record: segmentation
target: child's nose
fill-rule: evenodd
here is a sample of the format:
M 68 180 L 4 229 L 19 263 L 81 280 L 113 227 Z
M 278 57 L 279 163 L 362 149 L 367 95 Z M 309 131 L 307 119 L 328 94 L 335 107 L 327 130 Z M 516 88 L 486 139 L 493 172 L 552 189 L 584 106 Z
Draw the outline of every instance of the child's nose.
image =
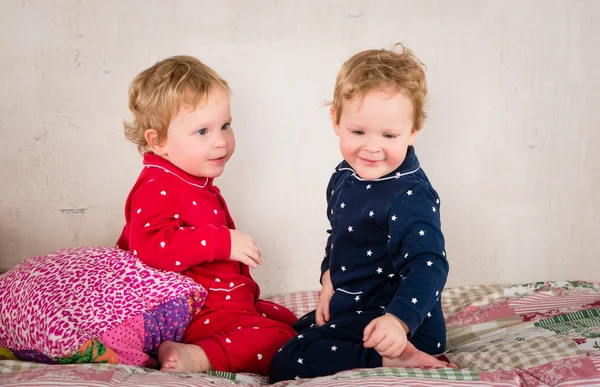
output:
M 220 133 L 217 135 L 217 139 L 216 137 L 214 145 L 215 148 L 219 148 L 227 146 L 228 143 L 226 138 L 225 137 L 222 133 Z

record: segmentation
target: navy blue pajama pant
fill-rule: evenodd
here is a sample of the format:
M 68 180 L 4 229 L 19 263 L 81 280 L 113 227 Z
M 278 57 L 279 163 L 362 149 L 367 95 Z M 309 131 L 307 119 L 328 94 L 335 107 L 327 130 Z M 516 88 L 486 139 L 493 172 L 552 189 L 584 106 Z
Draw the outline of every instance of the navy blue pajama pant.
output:
M 382 357 L 372 348 L 363 348 L 363 332 L 366 326 L 374 319 L 383 315 L 384 311 L 380 309 L 370 309 L 361 312 L 355 311 L 350 311 L 337 315 L 322 326 L 316 326 L 315 311 L 311 312 L 300 319 L 293 327 L 299 334 L 288 342 L 274 355 L 270 367 L 270 375 L 271 383 L 287 380 L 302 378 L 310 378 L 334 374 L 341 371 L 358 368 L 374 368 L 382 366 Z M 445 322 L 439 301 L 430 313 L 432 317 L 426 317 L 422 324 L 409 339 L 416 348 L 430 354 L 439 354 L 444 351 L 446 338 Z

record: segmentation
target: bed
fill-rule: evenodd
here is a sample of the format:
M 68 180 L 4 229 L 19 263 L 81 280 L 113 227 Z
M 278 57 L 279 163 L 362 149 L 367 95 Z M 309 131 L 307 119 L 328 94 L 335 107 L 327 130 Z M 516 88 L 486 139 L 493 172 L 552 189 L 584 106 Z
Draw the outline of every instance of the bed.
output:
M 326 377 L 294 380 L 276 384 L 276 386 L 291 386 L 295 385 L 328 387 L 345 386 L 554 386 L 600 386 L 600 283 L 573 281 L 558 281 L 515 285 L 471 286 L 445 289 L 442 299 L 448 325 L 448 347 L 445 357 L 459 365 L 462 369 L 395 369 L 387 368 L 350 370 Z M 0 352 L 0 382 L 1 386 L 47 386 L 52 385 L 79 386 L 191 386 L 239 385 L 244 386 L 268 385 L 268 379 L 257 375 L 214 372 L 201 374 L 169 373 L 141 367 L 105 364 L 50 365 L 7 359 Z M 272 301 L 285 305 L 299 316 L 315 308 L 318 294 L 315 290 L 273 297 Z

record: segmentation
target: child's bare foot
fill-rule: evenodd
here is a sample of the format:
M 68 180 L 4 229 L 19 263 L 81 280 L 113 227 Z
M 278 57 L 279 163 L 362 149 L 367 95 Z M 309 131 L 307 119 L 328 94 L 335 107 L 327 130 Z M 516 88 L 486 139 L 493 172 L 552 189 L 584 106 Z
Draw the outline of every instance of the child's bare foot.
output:
M 459 368 L 456 364 L 439 360 L 432 356 L 415 348 L 414 345 L 409 342 L 403 352 L 399 357 L 391 359 L 389 358 L 382 358 L 383 367 L 442 367 Z
M 193 344 L 178 343 L 171 341 L 165 341 L 159 346 L 158 356 L 158 360 L 161 366 L 160 371 L 181 372 L 202 372 L 213 369 L 205 352 L 200 346 Z

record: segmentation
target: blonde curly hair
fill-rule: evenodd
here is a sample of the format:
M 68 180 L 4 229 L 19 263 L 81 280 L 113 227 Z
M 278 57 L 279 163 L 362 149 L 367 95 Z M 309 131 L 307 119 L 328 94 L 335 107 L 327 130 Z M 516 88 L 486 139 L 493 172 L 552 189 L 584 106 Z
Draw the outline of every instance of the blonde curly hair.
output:
M 426 118 L 425 105 L 427 90 L 427 85 L 425 73 L 425 66 L 413 53 L 408 47 L 401 43 L 396 43 L 391 50 L 379 49 L 368 50 L 357 53 L 344 63 L 337 76 L 334 91 L 334 97 L 331 105 L 335 114 L 334 120 L 338 125 L 342 112 L 343 102 L 357 97 L 362 98 L 370 91 L 389 87 L 393 87 L 404 94 L 411 100 L 413 109 L 413 131 L 417 131 L 422 128 Z
M 209 94 L 214 87 L 220 87 L 230 92 L 229 85 L 215 71 L 194 57 L 188 56 L 173 56 L 159 62 L 138 74 L 131 83 L 129 90 L 129 107 L 134 119 L 130 122 L 124 121 L 125 136 L 128 140 L 137 145 L 139 152 L 144 153 L 150 149 L 145 138 L 145 131 L 151 128 L 157 130 L 159 142 L 166 138 L 170 121 L 179 110 L 182 104 L 194 107 L 202 101 L 207 99 Z

